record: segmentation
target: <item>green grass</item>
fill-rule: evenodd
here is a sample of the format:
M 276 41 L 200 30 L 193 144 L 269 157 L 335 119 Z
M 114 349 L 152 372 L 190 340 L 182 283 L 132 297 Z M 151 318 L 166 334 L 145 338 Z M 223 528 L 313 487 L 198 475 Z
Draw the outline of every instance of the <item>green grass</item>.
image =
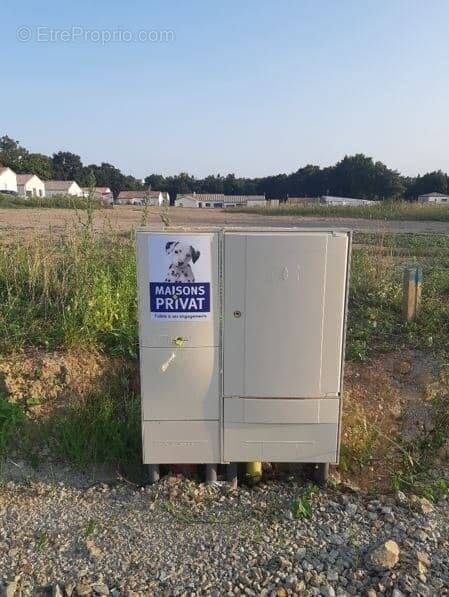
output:
M 109 466 L 124 476 L 139 479 L 142 459 L 141 448 L 141 431 L 140 398 L 130 394 L 110 392 L 87 397 L 70 405 L 68 409 L 51 417 L 42 427 L 41 436 L 50 446 L 54 454 L 80 468 Z
M 21 407 L 8 401 L 4 395 L 0 394 L 0 457 L 3 456 L 10 446 L 13 441 L 16 440 L 19 433 L 23 426 L 25 419 L 24 413 Z
M 7 194 L 0 194 L 0 208 L 24 209 L 29 208 L 62 208 L 83 210 L 91 208 L 96 209 L 101 209 L 105 207 L 104 203 L 99 199 L 90 199 L 65 195 L 57 195 L 45 198 L 35 197 L 24 198 Z
M 314 485 L 308 485 L 301 496 L 297 497 L 292 500 L 291 509 L 294 518 L 299 519 L 306 519 L 312 517 L 313 507 L 312 502 L 313 496 L 320 490 Z
M 75 232 L 65 237 L 55 236 L 29 241 L 19 240 L 6 244 L 0 254 L 0 354 L 32 346 L 53 350 L 64 348 L 85 347 L 96 349 L 111 355 L 124 355 L 135 359 L 137 352 L 137 313 L 135 256 L 133 239 L 114 236 L 95 236 L 87 223 L 79 225 Z M 399 350 L 405 347 L 427 349 L 447 355 L 449 328 L 449 237 L 434 235 L 355 235 L 352 262 L 347 341 L 348 359 L 365 359 L 374 351 Z M 411 324 L 404 323 L 401 311 L 403 267 L 407 265 L 421 265 L 424 272 L 422 309 L 418 320 Z
M 239 208 L 235 210 L 245 213 L 255 213 L 270 216 L 307 216 L 327 218 L 358 218 L 378 220 L 413 220 L 440 221 L 445 222 L 449 221 L 449 206 L 423 205 L 416 202 L 394 201 L 375 202 L 373 206 L 333 206 L 319 205 L 299 206 L 283 204 L 277 208 L 263 208 L 253 207 Z
M 96 348 L 110 354 L 120 354 L 134 357 L 137 351 L 136 282 L 135 262 L 133 244 L 115 237 L 95 237 L 88 227 L 66 237 L 53 237 L 27 241 L 21 239 L 5 245 L 0 254 L 0 354 L 31 346 L 49 349 L 80 347 Z
M 372 353 L 407 348 L 429 350 L 445 358 L 449 352 L 448 340 L 449 334 L 449 237 L 430 235 L 392 235 L 382 238 L 366 235 L 356 235 L 352 261 L 347 340 L 347 358 L 354 360 L 365 360 Z M 424 274 L 422 304 L 419 316 L 415 322 L 407 323 L 402 320 L 402 279 L 404 266 L 421 265 Z
M 0 355 L 32 347 L 53 351 L 74 348 L 96 349 L 108 355 L 118 355 L 135 367 L 137 355 L 137 306 L 134 237 L 110 234 L 96 235 L 93 231 L 91 213 L 88 209 L 87 218 L 80 218 L 76 230 L 64 237 L 50 234 L 44 238 L 12 240 L 4 243 L 0 256 Z M 430 235 L 405 235 L 355 235 L 352 261 L 347 340 L 347 357 L 352 360 L 365 360 L 377 352 L 416 348 L 433 352 L 444 359 L 449 355 L 449 237 Z M 37 432 L 23 426 L 25 415 L 19 406 L 9 403 L 6 397 L 0 398 L 0 452 L 5 452 L 20 432 L 21 442 L 38 468 L 38 451 L 32 447 L 47 442 L 60 458 L 82 468 L 92 464 L 108 464 L 134 477 L 141 461 L 141 441 L 139 399 L 132 393 L 131 374 L 124 371 L 119 384 L 102 393 L 73 401 L 63 412 L 58 412 Z M 424 274 L 422 309 L 418 320 L 411 324 L 404 323 L 401 311 L 403 266 L 412 264 L 423 266 Z M 294 506 L 298 513 L 307 507 L 307 500 Z M 361 460 L 366 460 L 366 452 L 359 454 Z

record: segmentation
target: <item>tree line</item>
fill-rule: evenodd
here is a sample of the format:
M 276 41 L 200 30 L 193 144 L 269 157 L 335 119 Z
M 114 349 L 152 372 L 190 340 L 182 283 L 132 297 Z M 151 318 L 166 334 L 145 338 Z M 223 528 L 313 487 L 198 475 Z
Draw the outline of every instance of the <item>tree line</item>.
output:
M 307 165 L 289 174 L 281 174 L 257 178 L 237 177 L 233 174 L 225 175 L 210 175 L 204 178 L 197 178 L 184 172 L 166 177 L 160 174 L 150 174 L 145 179 L 145 184 L 135 177 L 123 174 L 118 168 L 108 163 L 83 165 L 80 156 L 67 151 L 60 151 L 50 156 L 30 152 L 17 141 L 6 135 L 0 138 L 0 165 L 8 166 L 18 173 L 33 173 L 44 179 L 74 180 L 81 186 L 109 186 L 116 197 L 121 190 L 142 190 L 149 187 L 154 190 L 169 192 L 172 200 L 180 193 L 218 193 L 244 195 L 264 195 L 268 198 L 283 199 L 290 197 L 314 197 L 324 195 L 334 195 L 376 200 L 395 199 L 415 200 L 418 195 L 429 192 L 449 193 L 449 179 L 447 174 L 440 170 L 413 177 L 404 177 L 396 170 L 392 170 L 382 163 L 362 154 L 347 156 L 332 166 L 322 168 L 315 165 Z
M 111 164 L 104 162 L 99 165 L 93 164 L 84 166 L 79 156 L 71 152 L 61 151 L 54 153 L 51 157 L 44 154 L 30 152 L 17 141 L 6 135 L 0 138 L 0 165 L 9 167 L 17 173 L 33 173 L 43 180 L 75 180 L 81 187 L 102 186 L 110 187 L 115 197 L 122 190 L 134 190 L 145 189 L 141 181 L 130 175 L 125 175 L 117 168 Z

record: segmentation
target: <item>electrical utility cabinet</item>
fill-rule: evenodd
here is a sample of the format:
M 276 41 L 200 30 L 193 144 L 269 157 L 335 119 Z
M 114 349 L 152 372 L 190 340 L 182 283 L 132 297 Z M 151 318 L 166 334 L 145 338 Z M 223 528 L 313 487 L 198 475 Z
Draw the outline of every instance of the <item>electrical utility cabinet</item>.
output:
M 212 229 L 140 229 L 137 234 L 141 379 L 144 462 L 148 464 L 173 463 L 217 463 L 258 461 L 336 463 L 339 455 L 344 340 L 349 270 L 350 232 L 315 229 Z

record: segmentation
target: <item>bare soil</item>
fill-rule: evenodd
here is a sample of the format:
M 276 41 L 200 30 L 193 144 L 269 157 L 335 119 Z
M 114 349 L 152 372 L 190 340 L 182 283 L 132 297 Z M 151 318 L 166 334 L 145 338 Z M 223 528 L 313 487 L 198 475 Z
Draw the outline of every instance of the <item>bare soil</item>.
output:
M 342 430 L 342 453 L 340 470 L 342 477 L 353 482 L 359 487 L 366 490 L 391 490 L 393 476 L 399 471 L 404 460 L 410 458 L 409 448 L 413 442 L 422 441 L 433 431 L 437 423 L 438 413 L 436 407 L 438 398 L 448 396 L 449 384 L 446 365 L 419 351 L 406 351 L 401 354 L 393 353 L 378 356 L 368 363 L 348 363 L 346 367 Z M 448 445 L 444 445 L 439 452 L 440 463 L 446 466 L 449 459 Z
M 418 351 L 408 351 L 399 355 L 392 353 L 378 356 L 368 363 L 348 363 L 346 367 L 343 412 L 341 464 L 334 472 L 340 480 L 355 485 L 363 490 L 391 491 L 394 472 L 400 469 L 409 443 L 424 439 L 435 427 L 435 398 L 449 395 L 449 379 L 447 366 Z M 114 384 L 126 385 L 136 393 L 140 392 L 137 364 L 117 358 L 112 359 L 93 351 L 68 350 L 63 352 L 50 352 L 30 350 L 0 357 L 0 389 L 14 402 L 21 404 L 31 420 L 45 419 L 59 409 L 64 409 L 70 401 L 92 396 Z M 441 449 L 440 460 L 443 467 L 449 460 L 449 444 Z M 290 465 L 286 467 L 275 467 L 275 470 L 295 472 L 299 467 Z
M 402 233 L 407 232 L 422 233 L 449 234 L 449 222 L 411 221 L 389 221 L 337 218 L 325 218 L 294 216 L 266 216 L 254 213 L 240 213 L 227 210 L 176 208 L 171 207 L 168 216 L 172 226 L 200 226 L 217 225 L 239 226 L 320 227 L 340 227 L 360 232 L 383 233 Z M 60 234 L 66 233 L 78 222 L 86 217 L 85 213 L 67 209 L 52 209 L 0 209 L 0 237 L 5 238 L 18 235 L 30 236 L 51 231 Z M 107 232 L 113 230 L 117 232 L 127 232 L 144 224 L 162 224 L 160 208 L 149 208 L 146 213 L 146 220 L 143 207 L 125 206 L 115 206 L 114 208 L 96 211 L 94 215 L 94 225 L 97 230 Z
M 43 419 L 60 409 L 64 409 L 71 401 L 93 396 L 118 384 L 122 387 L 124 378 L 128 380 L 128 387 L 139 393 L 138 369 L 136 364 L 118 358 L 111 358 L 92 350 L 80 349 L 63 351 L 47 352 L 35 348 L 0 357 L 0 391 L 6 394 L 11 402 L 20 404 L 31 419 Z

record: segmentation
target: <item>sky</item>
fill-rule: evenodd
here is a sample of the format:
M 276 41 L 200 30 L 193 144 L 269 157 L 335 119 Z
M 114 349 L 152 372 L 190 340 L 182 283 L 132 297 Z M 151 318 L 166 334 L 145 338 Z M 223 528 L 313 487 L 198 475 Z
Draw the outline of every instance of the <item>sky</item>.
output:
M 449 2 L 445 0 L 209 0 L 65 0 L 1 0 L 0 49 L 2 68 L 2 92 L 0 96 L 0 135 L 8 133 L 31 151 L 49 154 L 65 149 L 80 154 L 84 164 L 108 162 L 139 178 L 155 172 L 168 175 L 186 171 L 198 177 L 217 173 L 252 177 L 294 171 L 307 164 L 328 165 L 360 151 L 409 176 L 436 169 L 449 170 L 449 34 Z

